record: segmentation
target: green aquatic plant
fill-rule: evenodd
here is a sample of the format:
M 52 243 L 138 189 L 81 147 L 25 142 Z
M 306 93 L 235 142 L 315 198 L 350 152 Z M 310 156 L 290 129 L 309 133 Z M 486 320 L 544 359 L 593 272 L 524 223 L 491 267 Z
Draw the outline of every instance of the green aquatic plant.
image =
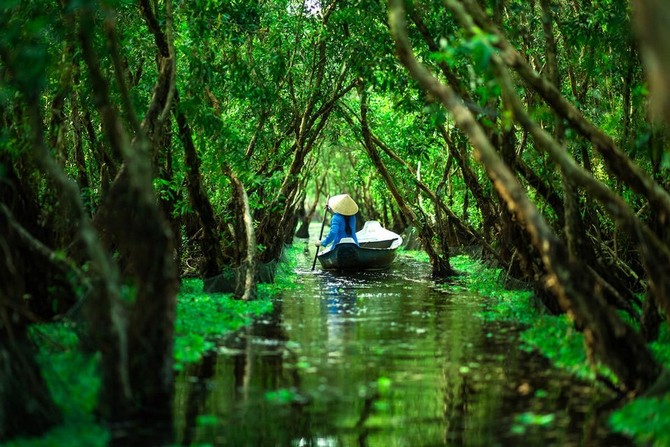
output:
M 535 303 L 535 298 L 530 290 L 506 290 L 502 287 L 500 279 L 504 272 L 500 269 L 490 268 L 466 256 L 451 257 L 452 266 L 459 271 L 468 273 L 458 278 L 457 287 L 488 297 L 486 308 L 479 314 L 488 321 L 510 321 L 522 325 L 525 329 L 520 333 L 521 348 L 528 351 L 534 351 L 549 359 L 553 365 L 567 371 L 575 377 L 595 383 L 600 376 L 616 386 L 617 379 L 608 369 L 599 364 L 592 365 L 588 358 L 582 333 L 575 330 L 572 322 L 567 315 L 549 315 L 542 312 Z M 618 410 L 613 412 L 610 418 L 610 425 L 614 431 L 633 437 L 640 444 L 656 446 L 670 446 L 670 399 L 667 395 L 661 398 L 637 398 Z M 658 340 L 649 345 L 657 360 L 670 369 L 670 332 L 666 326 L 662 326 Z M 524 434 L 529 426 L 551 423 L 553 415 L 540 416 L 528 413 L 516 418 L 513 433 Z M 622 316 L 633 325 L 637 323 L 624 316 Z
M 304 248 L 296 244 L 284 248 L 281 262 L 277 264 L 273 283 L 258 285 L 258 299 L 251 301 L 236 300 L 230 294 L 204 293 L 202 280 L 193 278 L 183 280 L 177 303 L 177 319 L 175 329 L 175 368 L 180 371 L 186 363 L 199 361 L 206 352 L 215 348 L 217 339 L 251 323 L 253 319 L 272 310 L 272 299 L 285 290 L 297 287 L 295 268 L 299 264 L 297 260 Z
M 276 264 L 276 269 L 273 283 L 264 283 L 258 284 L 258 294 L 261 299 L 270 299 L 278 295 L 283 291 L 297 288 L 299 284 L 296 281 L 298 276 L 295 271 L 299 263 L 298 259 L 305 254 L 305 245 L 296 242 L 294 245 L 286 246 L 282 252 L 281 261 Z
M 305 399 L 299 395 L 295 389 L 282 388 L 273 391 L 269 391 L 265 393 L 265 399 L 269 402 L 273 404 L 280 405 L 288 405 L 299 402 L 301 402 Z
M 609 420 L 610 425 L 614 431 L 623 433 L 635 439 L 638 444 L 662 447 L 670 446 L 670 395 L 666 394 L 661 397 L 641 397 L 631 401 L 619 409 L 613 412 Z M 670 333 L 667 326 L 663 326 L 658 340 L 650 344 L 653 355 L 668 369 L 670 365 Z
M 529 290 L 508 290 L 503 287 L 501 279 L 506 273 L 501 269 L 488 267 L 466 256 L 452 257 L 452 264 L 456 269 L 469 272 L 458 280 L 466 290 L 488 297 L 486 307 L 480 314 L 486 321 L 506 321 L 521 325 L 525 329 L 520 333 L 521 348 L 527 351 L 534 351 L 549 359 L 554 365 L 581 379 L 592 381 L 598 376 L 604 377 L 614 384 L 617 380 L 608 369 L 600 365 L 591 365 L 588 360 L 584 343 L 583 334 L 575 330 L 571 321 L 566 315 L 551 315 L 544 313 L 533 292 Z
M 95 423 L 93 412 L 96 406 L 101 381 L 99 373 L 99 355 L 83 353 L 77 325 L 71 321 L 30 326 L 30 335 L 40 350 L 37 358 L 52 396 L 64 416 L 64 423 L 40 438 L 14 439 L 2 447 L 47 447 L 67 445 L 74 447 L 101 447 L 107 444 L 109 437 L 107 429 Z M 247 302 L 233 299 L 231 295 L 204 293 L 202 280 L 196 279 L 183 279 L 177 303 L 177 317 L 175 325 L 174 368 L 180 371 L 186 363 L 199 361 L 206 352 L 215 348 L 217 339 L 248 324 L 256 317 L 272 310 L 271 298 L 289 287 L 295 287 L 294 259 L 293 252 L 296 248 L 290 248 L 285 262 L 278 264 L 275 284 L 259 285 L 259 299 Z
M 461 274 L 456 281 L 455 287 L 459 287 L 463 290 L 481 295 L 489 298 L 480 314 L 486 321 L 513 321 L 517 323 L 530 324 L 538 314 L 533 294 L 530 290 L 507 290 L 502 285 L 501 279 L 505 273 L 502 269 L 488 267 L 477 261 L 465 255 L 460 255 L 451 258 L 451 265 Z M 454 285 L 449 285 L 448 289 L 453 290 Z
M 532 290 L 504 290 L 501 279 L 506 274 L 502 269 L 488 267 L 466 256 L 452 257 L 452 264 L 457 270 L 469 273 L 459 278 L 458 284 L 468 291 L 488 297 L 486 307 L 480 314 L 486 321 L 506 321 L 518 324 L 525 328 L 521 333 L 522 349 L 529 351 L 536 351 L 551 360 L 553 364 L 581 378 L 593 380 L 596 374 L 588 363 L 583 340 L 583 335 L 573 329 L 571 321 L 565 315 L 555 316 L 545 314 L 539 310 Z M 605 370 L 598 372 L 610 376 Z
M 80 348 L 80 339 L 76 331 L 77 327 L 74 323 L 49 323 L 30 326 L 30 336 L 38 347 L 37 360 L 52 397 L 63 415 L 63 424 L 51 430 L 45 435 L 39 438 L 27 438 L 15 439 L 4 444 L 3 447 L 51 447 L 67 445 L 74 447 L 101 447 L 107 445 L 109 434 L 107 429 L 96 423 L 93 416 L 101 381 L 98 372 L 99 355 L 84 354 Z
M 199 427 L 214 426 L 218 424 L 219 423 L 219 419 L 216 415 L 210 414 L 201 414 L 203 415 L 198 415 L 196 418 L 196 425 Z
M 272 307 L 271 301 L 267 299 L 260 299 L 252 301 L 243 301 L 234 299 L 231 294 L 206 293 L 202 291 L 202 281 L 198 279 L 185 279 L 178 298 L 177 307 L 177 319 L 175 327 L 175 368 L 180 371 L 186 363 L 199 361 L 205 353 L 216 346 L 215 340 L 250 323 L 254 317 L 270 311 Z
M 659 337 L 657 341 L 651 343 L 650 346 L 654 355 L 660 362 L 664 364 L 666 368 L 670 368 L 670 331 L 668 326 L 662 326 L 661 328 Z
M 382 396 L 387 396 L 390 394 L 392 386 L 392 381 L 389 377 L 382 376 L 377 379 L 377 384 L 376 382 L 378 392 Z
M 569 372 L 582 379 L 593 380 L 596 375 L 587 362 L 587 357 L 584 345 L 583 334 L 574 330 L 570 321 L 566 316 L 538 316 L 529 328 L 521 333 L 522 348 L 529 351 L 537 351 L 547 358 L 556 366 Z
M 402 248 L 398 251 L 404 256 L 406 256 L 411 258 L 417 261 L 424 262 L 430 262 L 430 259 L 426 252 L 425 252 L 421 250 L 406 250 Z
M 659 398 L 638 398 L 630 402 L 623 407 L 612 414 L 609 421 L 613 430 L 623 433 L 631 437 L 641 445 L 656 446 L 661 447 L 670 445 L 670 401 L 670 396 L 667 395 Z
M 552 425 L 555 419 L 555 414 L 551 413 L 545 414 L 538 414 L 531 412 L 525 412 L 515 416 L 514 420 L 514 424 L 511 429 L 512 433 L 519 435 L 525 434 L 528 428 L 534 426 L 544 427 Z

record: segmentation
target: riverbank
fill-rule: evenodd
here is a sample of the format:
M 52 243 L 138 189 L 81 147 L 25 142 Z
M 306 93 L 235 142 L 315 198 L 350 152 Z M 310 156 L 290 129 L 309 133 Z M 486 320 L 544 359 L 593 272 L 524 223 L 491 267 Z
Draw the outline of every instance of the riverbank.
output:
M 448 293 L 471 293 L 486 297 L 478 312 L 479 317 L 486 322 L 512 322 L 525 328 L 519 338 L 519 351 L 538 352 L 558 367 L 595 387 L 603 387 L 598 380 L 598 375 L 611 378 L 604 369 L 589 367 L 581 334 L 573 329 L 566 316 L 556 317 L 541 313 L 530 290 L 505 290 L 501 285 L 502 270 L 490 268 L 465 256 L 451 258 L 453 268 L 464 273 L 452 283 L 436 286 Z M 39 360 L 52 394 L 64 416 L 64 423 L 42 438 L 12 441 L 3 446 L 22 447 L 37 447 L 56 445 L 83 446 L 105 446 L 109 437 L 107 431 L 95 423 L 93 415 L 100 382 L 97 373 L 98 356 L 85 356 L 79 350 L 80 341 L 73 323 L 34 326 L 32 335 L 40 348 Z M 175 370 L 180 371 L 188 365 L 198 363 L 206 353 L 213 350 L 219 340 L 247 325 L 255 318 L 273 311 L 272 298 L 284 291 L 297 288 L 306 277 L 296 282 L 295 261 L 304 249 L 297 243 L 288 253 L 278 272 L 276 284 L 259 286 L 260 300 L 247 303 L 234 300 L 228 295 L 203 293 L 201 280 L 184 279 L 178 299 L 175 345 Z M 666 420 L 670 412 L 669 399 L 637 399 L 612 414 L 609 424 L 613 430 L 634 438 L 638 444 L 660 446 L 669 445 L 666 433 L 670 433 Z M 552 413 L 522 413 L 514 422 L 513 429 L 520 433 L 553 423 Z M 347 328 L 361 316 L 341 318 L 338 308 L 331 309 L 329 304 L 328 313 L 335 312 L 328 320 L 336 328 Z M 651 345 L 654 352 L 668 364 L 668 333 L 663 333 L 661 340 Z M 341 301 L 356 290 L 338 285 L 329 292 L 328 301 Z M 357 311 L 357 315 L 375 303 L 374 295 L 358 292 L 357 303 L 365 305 Z M 401 256 L 408 256 L 427 265 L 427 258 L 422 252 L 403 252 Z M 482 368 L 475 364 L 459 367 L 451 379 L 470 375 L 462 369 Z M 423 335 L 425 320 L 413 322 L 414 330 Z M 423 317 L 424 312 L 416 310 L 410 314 Z M 307 365 L 305 371 L 310 371 L 313 366 Z M 391 321 L 390 328 L 398 328 Z M 496 334 L 485 334 L 493 339 Z
M 593 385 L 575 379 L 565 371 L 551 366 L 545 357 L 520 349 L 519 333 L 528 325 L 486 319 L 495 300 L 467 290 L 459 277 L 451 286 L 431 280 L 431 267 L 422 253 L 401 251 L 389 272 L 344 272 L 310 271 L 313 253 L 300 256 L 296 289 L 283 292 L 271 316 L 260 318 L 250 328 L 232 337 L 199 364 L 190 365 L 180 377 L 175 415 L 178 442 L 235 447 L 266 445 L 487 445 L 630 447 L 629 439 L 611 433 L 597 408 L 609 399 Z
M 11 440 L 1 447 L 46 447 L 65 445 L 72 447 L 102 447 L 108 444 L 109 435 L 106 429 L 95 422 L 94 414 L 100 383 L 98 355 L 85 354 L 81 349 L 83 333 L 74 321 L 31 326 L 31 336 L 38 348 L 37 359 L 48 387 L 57 406 L 63 414 L 63 424 L 55 427 L 43 437 Z M 258 289 L 258 300 L 246 302 L 233 299 L 229 294 L 204 293 L 202 280 L 194 278 L 184 278 L 177 300 L 177 316 L 175 326 L 174 367 L 177 372 L 182 370 L 186 364 L 200 361 L 208 351 L 215 348 L 217 340 L 251 323 L 254 318 L 272 311 L 272 298 L 282 291 L 293 287 L 295 253 L 299 248 L 288 247 L 283 261 L 278 265 L 275 284 L 259 284 Z
M 543 312 L 531 290 L 507 290 L 501 287 L 505 273 L 502 269 L 488 267 L 466 256 L 451 257 L 452 266 L 459 272 L 467 272 L 448 288 L 452 290 L 461 289 L 480 294 L 491 298 L 488 308 L 481 313 L 481 317 L 490 321 L 505 321 L 523 324 L 526 328 L 520 335 L 521 342 L 520 349 L 538 352 L 557 367 L 565 370 L 578 379 L 587 381 L 610 392 L 609 386 L 616 385 L 616 378 L 606 368 L 599 364 L 592 365 L 588 358 L 582 333 L 575 330 L 567 315 L 555 316 Z M 649 398 L 640 397 L 630 401 L 611 413 L 609 424 L 613 431 L 629 436 L 639 445 L 663 447 L 670 446 L 670 394 L 665 396 Z M 670 369 L 670 335 L 665 325 L 658 340 L 649 345 L 654 355 L 666 368 Z M 612 394 L 614 402 L 617 395 Z

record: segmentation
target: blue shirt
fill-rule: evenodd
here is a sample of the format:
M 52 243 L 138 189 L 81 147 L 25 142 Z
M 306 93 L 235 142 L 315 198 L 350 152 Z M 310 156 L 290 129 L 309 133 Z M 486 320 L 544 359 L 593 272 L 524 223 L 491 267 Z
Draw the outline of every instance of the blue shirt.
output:
M 348 216 L 349 226 L 351 230 L 351 234 L 347 234 L 346 231 L 347 225 L 345 216 L 335 212 L 330 223 L 330 229 L 326 238 L 321 241 L 321 245 L 325 247 L 333 241 L 333 247 L 339 243 L 342 238 L 347 237 L 352 237 L 357 246 L 358 242 L 356 234 L 356 215 Z

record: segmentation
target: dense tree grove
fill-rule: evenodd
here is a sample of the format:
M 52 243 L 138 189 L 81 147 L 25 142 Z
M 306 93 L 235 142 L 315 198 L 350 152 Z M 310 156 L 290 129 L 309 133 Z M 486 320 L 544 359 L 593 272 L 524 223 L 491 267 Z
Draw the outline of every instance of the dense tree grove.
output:
M 236 273 L 236 297 L 253 300 L 257 281 L 271 281 L 273 267 L 300 225 L 319 215 L 326 196 L 348 191 L 359 203 L 364 220 L 377 219 L 397 232 L 412 231 L 430 258 L 436 278 L 454 275 L 448 258 L 457 249 L 478 247 L 484 258 L 504 268 L 511 278 L 532 284 L 550 312 L 567 312 L 585 336 L 593 359 L 607 366 L 618 380 L 611 386 L 631 396 L 664 387 L 665 374 L 647 347 L 670 318 L 670 153 L 667 148 L 670 86 L 667 28 L 670 7 L 660 0 L 530 0 L 358 1 L 240 0 L 99 0 L 59 1 L 13 0 L 0 4 L 0 309 L 0 440 L 26 434 L 39 434 L 60 421 L 36 364 L 28 330 L 33 323 L 71 318 L 88 335 L 86 350 L 100 352 L 103 382 L 97 414 L 113 428 L 140 422 L 171 428 L 172 360 L 175 300 L 181 276 L 215 277 L 226 268 Z

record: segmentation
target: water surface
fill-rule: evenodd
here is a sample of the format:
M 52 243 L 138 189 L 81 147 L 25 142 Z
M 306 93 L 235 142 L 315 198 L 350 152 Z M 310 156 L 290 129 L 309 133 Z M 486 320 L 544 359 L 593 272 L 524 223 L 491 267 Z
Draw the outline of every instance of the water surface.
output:
M 388 272 L 344 274 L 310 271 L 313 253 L 308 253 L 299 261 L 297 287 L 284 293 L 275 303 L 274 313 L 226 341 L 216 353 L 188 368 L 178 382 L 175 414 L 180 445 L 252 446 L 410 446 L 623 446 L 631 443 L 608 432 L 600 409 L 611 396 L 581 383 L 548 366 L 544 359 L 519 350 L 518 327 L 485 321 L 478 315 L 486 308 L 486 298 L 468 293 L 451 293 L 434 285 L 428 266 L 401 255 Z

